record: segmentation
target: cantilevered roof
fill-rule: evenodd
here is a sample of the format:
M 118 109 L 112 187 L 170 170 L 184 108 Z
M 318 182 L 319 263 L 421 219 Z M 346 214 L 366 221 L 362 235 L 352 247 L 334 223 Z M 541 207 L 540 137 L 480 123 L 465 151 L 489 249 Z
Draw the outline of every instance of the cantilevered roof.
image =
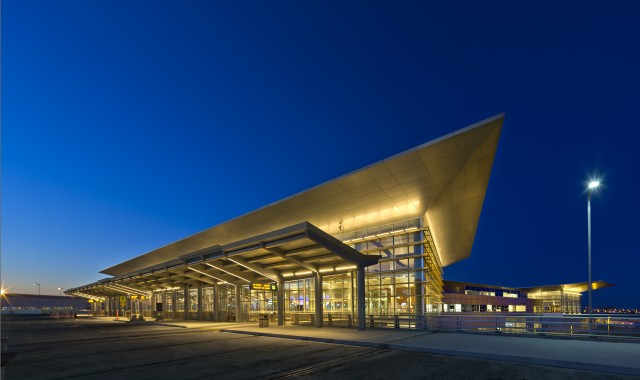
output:
M 468 257 L 471 250 L 503 122 L 504 115 L 500 114 L 442 137 L 287 198 L 101 271 L 106 274 L 117 276 L 172 260 L 179 257 L 217 245 L 227 244 L 305 221 L 332 235 L 359 230 L 396 221 L 425 216 L 433 236 L 443 267 Z
M 574 292 L 580 292 L 580 293 L 588 291 L 588 282 L 581 282 L 579 283 L 561 284 L 530 287 L 523 287 L 518 289 L 528 290 L 526 291 L 533 293 L 543 291 L 558 291 L 560 290 Z M 608 287 L 614 286 L 615 285 L 601 280 L 597 281 L 592 281 L 592 290 L 596 290 Z
M 326 275 L 350 271 L 359 266 L 364 267 L 377 263 L 381 256 L 376 255 L 365 255 L 352 248 L 307 222 L 303 222 L 295 225 L 221 246 L 217 245 L 176 258 L 167 262 L 76 288 L 67 290 L 71 294 L 85 294 L 89 296 L 108 296 L 121 294 L 150 295 L 150 291 L 176 287 L 193 286 L 224 283 L 237 284 L 276 282 L 280 280 L 309 277 L 314 272 Z

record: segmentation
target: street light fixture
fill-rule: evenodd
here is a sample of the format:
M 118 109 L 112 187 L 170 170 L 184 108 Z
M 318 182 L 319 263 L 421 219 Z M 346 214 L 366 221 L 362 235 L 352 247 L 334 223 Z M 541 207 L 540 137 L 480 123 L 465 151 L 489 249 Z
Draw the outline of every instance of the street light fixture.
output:
M 598 188 L 600 184 L 600 182 L 596 180 L 593 180 L 589 182 L 587 190 L 587 202 L 588 224 L 588 287 L 589 321 L 589 337 L 592 333 L 592 323 L 593 319 L 592 310 L 592 276 L 591 253 L 591 198 L 592 192 Z
M 38 286 L 38 294 L 40 297 L 41 293 L 41 287 L 39 283 L 33 283 L 34 286 Z
M 59 292 L 60 290 L 60 295 L 62 295 L 62 291 L 65 290 L 61 287 L 58 287 Z

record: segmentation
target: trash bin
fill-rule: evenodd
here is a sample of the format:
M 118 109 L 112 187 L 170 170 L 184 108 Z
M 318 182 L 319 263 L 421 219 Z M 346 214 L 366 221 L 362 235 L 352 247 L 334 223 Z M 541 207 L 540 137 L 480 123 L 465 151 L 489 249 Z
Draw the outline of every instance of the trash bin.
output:
M 269 318 L 268 314 L 260 314 L 258 318 L 259 323 L 259 327 L 269 327 Z

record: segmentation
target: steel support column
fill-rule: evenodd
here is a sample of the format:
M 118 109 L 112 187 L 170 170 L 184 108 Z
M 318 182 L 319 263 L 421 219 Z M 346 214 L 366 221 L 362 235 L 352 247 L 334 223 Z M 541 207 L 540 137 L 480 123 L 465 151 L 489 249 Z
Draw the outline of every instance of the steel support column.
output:
M 185 286 L 184 291 L 184 312 L 183 319 L 185 320 L 189 320 L 190 318 L 190 292 L 189 287 Z
M 177 291 L 176 289 L 172 289 L 171 291 L 172 301 L 172 315 L 171 319 L 176 319 L 177 315 Z
M 284 309 L 285 311 L 284 302 L 285 304 L 284 297 L 284 279 L 280 276 L 277 283 L 277 320 L 278 326 L 284 326 Z
M 366 318 L 365 305 L 365 276 L 364 267 L 358 266 L 357 271 L 357 294 L 358 316 L 358 330 L 363 331 L 366 329 L 365 316 Z
M 198 285 L 198 289 L 197 296 L 198 297 L 197 304 L 197 319 L 199 320 L 203 320 L 203 290 L 202 285 Z
M 165 291 L 164 289 L 161 290 L 162 304 L 162 319 L 164 319 L 167 315 L 167 305 Z
M 219 288 L 217 284 L 213 284 L 213 292 L 212 303 L 213 301 L 212 314 L 213 312 L 212 320 L 216 322 L 220 322 L 219 319 Z
M 320 328 L 323 326 L 323 315 L 322 282 L 322 277 L 319 272 L 314 273 L 315 287 L 315 327 Z
M 237 284 L 235 286 L 235 304 L 236 312 L 235 310 L 236 316 L 236 322 L 241 322 L 243 321 L 242 314 L 241 294 L 242 286 L 243 285 Z

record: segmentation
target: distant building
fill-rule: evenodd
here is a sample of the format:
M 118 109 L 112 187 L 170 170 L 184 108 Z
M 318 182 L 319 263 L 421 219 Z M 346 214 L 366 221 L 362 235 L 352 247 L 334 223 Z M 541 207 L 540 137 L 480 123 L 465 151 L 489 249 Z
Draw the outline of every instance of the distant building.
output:
M 580 314 L 581 306 L 581 295 L 588 290 L 588 283 L 578 283 L 519 288 L 506 287 L 493 285 L 487 285 L 445 280 L 443 294 L 443 312 L 507 312 Z M 602 281 L 597 281 L 592 283 L 595 290 L 613 285 Z
M 110 278 L 70 289 L 66 293 L 95 299 L 95 314 L 126 316 L 136 314 L 168 319 L 192 319 L 218 321 L 256 321 L 266 315 L 279 325 L 305 323 L 320 327 L 324 324 L 355 324 L 360 329 L 374 325 L 392 324 L 413 327 L 421 327 L 427 313 L 476 310 L 529 311 L 546 305 L 546 301 L 528 297 L 534 290 L 493 287 L 494 291 L 465 288 L 463 293 L 444 289 L 442 268 L 468 258 L 471 252 L 504 119 L 504 115 L 498 115 L 223 223 L 201 232 L 103 270 Z M 413 139 L 410 131 L 389 129 L 387 136 L 380 136 L 380 145 L 387 139 Z M 307 163 L 307 170 L 316 170 L 321 157 L 294 157 Z M 572 310 L 572 300 L 561 310 Z M 255 192 L 264 184 L 255 183 Z M 232 186 L 220 178 L 221 185 Z M 570 298 L 567 291 L 561 298 Z

